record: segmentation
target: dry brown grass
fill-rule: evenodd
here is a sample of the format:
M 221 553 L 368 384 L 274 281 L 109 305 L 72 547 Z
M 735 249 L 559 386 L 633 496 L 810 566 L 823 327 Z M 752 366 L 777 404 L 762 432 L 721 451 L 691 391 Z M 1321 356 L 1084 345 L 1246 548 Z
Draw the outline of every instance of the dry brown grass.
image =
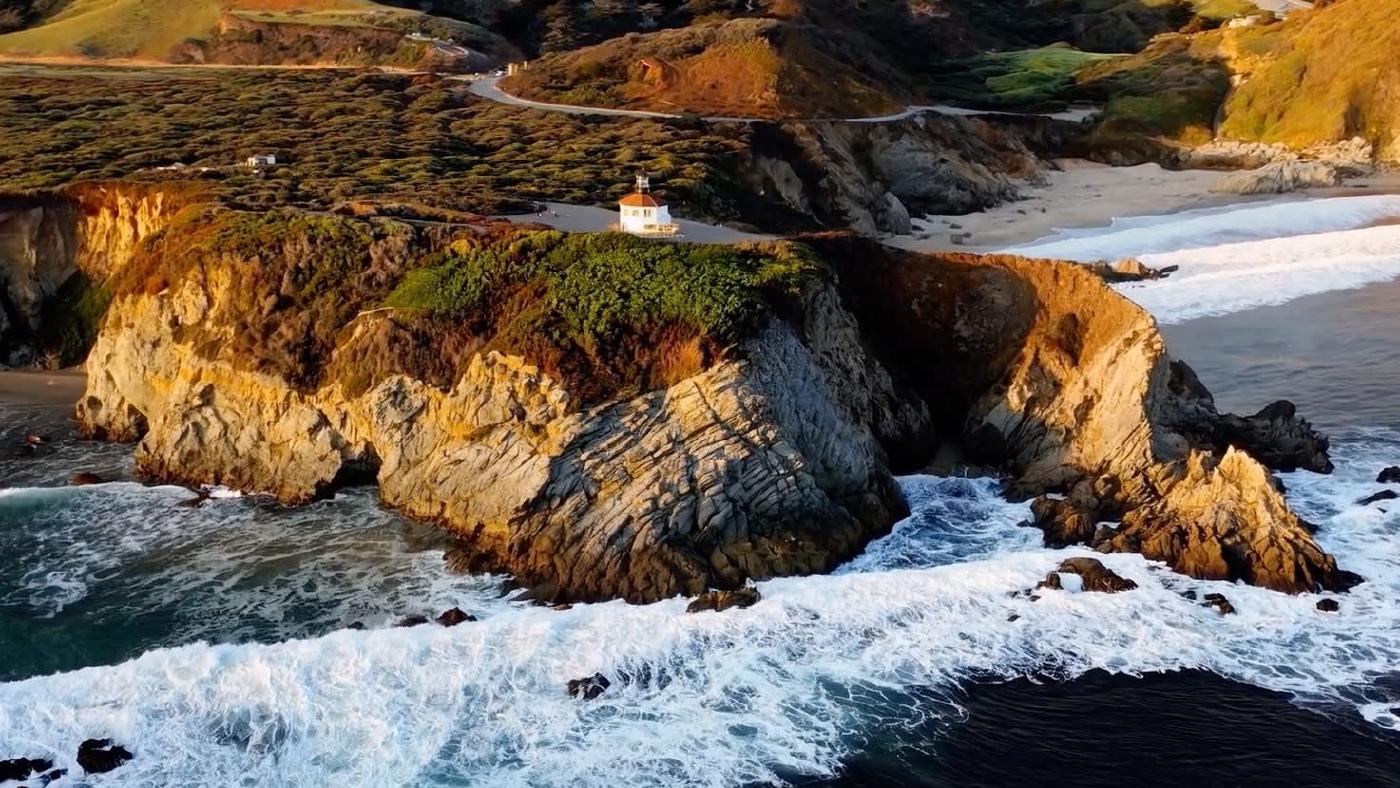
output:
M 1359 136 L 1372 140 L 1387 158 L 1400 161 L 1400 18 L 1400 9 L 1393 0 L 1340 0 L 1328 6 L 1294 14 L 1283 24 L 1266 28 L 1236 31 L 1231 42 L 1233 63 L 1248 76 L 1227 101 L 1221 133 L 1228 137 L 1282 143 L 1296 147 Z

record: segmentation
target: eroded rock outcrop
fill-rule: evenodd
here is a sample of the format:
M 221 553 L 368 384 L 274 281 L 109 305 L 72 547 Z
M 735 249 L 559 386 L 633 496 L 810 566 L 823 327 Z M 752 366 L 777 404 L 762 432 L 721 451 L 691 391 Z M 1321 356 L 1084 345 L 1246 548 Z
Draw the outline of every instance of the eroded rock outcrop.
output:
M 971 456 L 1002 465 L 1011 474 L 1010 495 L 1036 499 L 1032 512 L 1052 544 L 1088 543 L 1101 550 L 1141 552 L 1197 577 L 1236 579 L 1289 592 L 1346 588 L 1358 581 L 1316 545 L 1308 528 L 1288 508 L 1264 464 L 1329 471 L 1325 442 L 1285 402 L 1246 419 L 1219 414 L 1206 390 L 1184 364 L 1171 361 L 1151 316 L 1129 301 L 1114 296 L 1091 271 L 1078 267 L 983 257 L 979 262 L 910 265 L 889 258 L 864 266 L 855 285 L 858 317 L 881 333 L 880 345 L 900 359 L 886 364 L 906 371 L 922 360 L 927 366 L 914 385 L 944 422 L 958 420 Z M 883 296 L 897 291 L 912 303 L 912 313 L 892 312 Z
M 951 117 L 930 113 L 891 123 L 818 123 L 788 122 L 757 127 L 749 177 L 755 189 L 826 225 L 847 228 L 866 235 L 911 233 L 910 215 L 964 213 L 989 207 L 1016 198 L 1020 184 L 1040 182 L 1051 167 L 1049 155 L 1082 132 L 1076 124 L 1039 118 L 995 118 Z
M 461 565 L 508 570 L 540 600 L 559 602 L 616 597 L 639 601 L 741 588 L 749 579 L 828 570 L 883 533 L 907 511 L 891 473 L 926 467 L 943 441 L 958 441 L 976 461 L 1005 469 L 1013 496 L 1040 497 L 1034 509 L 1050 540 L 1141 552 L 1199 577 L 1239 579 L 1287 591 L 1344 588 L 1355 580 L 1319 549 L 1257 460 L 1325 454 L 1327 444 L 1290 410 L 1277 408 L 1238 423 L 1221 415 L 1189 369 L 1170 360 L 1152 319 L 1081 266 L 1003 257 L 909 255 L 843 235 L 806 239 L 832 269 L 758 319 L 731 348 L 644 387 L 593 398 L 527 358 L 469 341 L 456 351 L 447 345 L 369 375 L 366 338 L 405 335 L 397 309 L 369 309 L 329 328 L 286 314 L 301 263 L 316 250 L 288 241 L 282 262 L 265 243 L 246 247 L 257 258 L 243 270 L 228 252 L 180 268 L 159 291 L 139 287 L 119 294 L 91 356 L 88 390 L 77 411 L 90 434 L 139 440 L 137 468 L 147 476 L 273 492 L 285 501 L 305 501 L 350 478 L 374 478 L 384 501 L 414 516 L 442 522 L 460 536 Z M 235 350 L 250 318 L 279 343 L 301 331 L 320 330 L 337 345 L 328 365 L 347 374 L 311 381 L 279 371 L 280 344 L 260 366 Z M 359 235 L 317 230 L 365 246 L 360 279 L 392 280 L 419 234 L 391 221 Z M 273 271 L 290 266 L 258 292 L 237 271 Z M 1218 446 L 1217 435 L 1233 429 L 1241 437 Z M 464 361 L 438 368 L 449 349 Z
M 222 314 L 241 286 L 218 268 L 193 272 L 181 285 L 159 295 L 135 294 L 116 303 L 90 359 L 89 392 L 78 405 L 79 420 L 92 435 L 141 440 L 136 452 L 138 471 L 148 476 L 269 491 L 290 502 L 306 501 L 332 486 L 348 469 L 376 470 L 382 499 L 412 515 L 446 523 L 480 556 L 554 599 L 624 598 L 639 601 L 740 586 L 747 578 L 826 571 L 886 529 L 906 511 L 875 434 L 909 444 L 927 425 L 927 412 L 895 394 L 888 374 L 861 350 L 858 328 L 829 287 L 810 292 L 803 325 L 770 320 L 735 357 L 672 386 L 630 399 L 580 409 L 561 385 L 521 358 L 493 352 L 477 355 L 448 391 L 405 375 L 392 375 L 359 396 L 347 396 L 338 384 L 310 393 L 297 392 L 278 377 L 205 357 L 180 337 Z M 394 319 L 388 311 L 365 317 L 347 331 L 348 342 L 371 321 Z
M 134 184 L 90 184 L 50 193 L 0 197 L 0 364 L 27 365 L 35 362 L 39 353 L 61 351 L 62 333 L 73 318 L 69 313 L 84 293 L 127 264 L 141 240 L 166 227 L 187 198 L 175 192 Z

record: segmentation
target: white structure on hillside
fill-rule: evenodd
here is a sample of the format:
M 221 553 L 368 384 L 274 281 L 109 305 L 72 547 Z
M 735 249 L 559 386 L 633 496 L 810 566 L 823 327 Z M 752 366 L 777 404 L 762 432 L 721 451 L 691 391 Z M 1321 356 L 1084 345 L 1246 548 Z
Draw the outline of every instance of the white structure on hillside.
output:
M 649 178 L 644 175 L 638 175 L 636 181 L 636 191 L 623 197 L 619 202 L 620 212 L 619 228 L 622 232 L 645 236 L 666 236 L 675 235 L 679 228 L 672 222 L 666 202 L 657 198 L 650 193 Z
M 245 167 L 253 168 L 271 167 L 277 165 L 277 157 L 273 154 L 257 154 L 248 157 L 245 161 Z

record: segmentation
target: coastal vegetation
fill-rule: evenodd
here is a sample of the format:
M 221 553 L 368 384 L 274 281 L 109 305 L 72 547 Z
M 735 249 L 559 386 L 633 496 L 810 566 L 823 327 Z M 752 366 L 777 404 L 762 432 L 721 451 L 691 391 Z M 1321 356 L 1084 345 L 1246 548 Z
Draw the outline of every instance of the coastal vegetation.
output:
M 1040 48 L 986 53 L 941 64 L 930 81 L 939 98 L 969 106 L 1002 109 L 1046 110 L 1060 107 L 1077 96 L 1078 81 L 1075 76 L 1083 69 L 1117 56 L 1082 51 L 1065 44 L 1057 44 Z
M 603 119 L 533 112 L 476 99 L 461 85 L 433 78 L 341 71 L 171 71 L 0 66 L 0 179 L 12 190 L 40 189 L 88 179 L 121 179 L 148 182 L 197 179 L 230 205 L 254 209 L 282 206 L 326 211 L 358 200 L 418 207 L 432 218 L 445 211 L 485 214 L 529 211 L 536 200 L 607 204 L 626 192 L 636 171 L 647 170 L 683 215 L 762 222 L 781 227 L 801 222 L 789 211 L 740 184 L 742 159 L 753 130 L 739 126 L 704 126 L 682 122 Z M 241 166 L 254 153 L 275 153 L 280 165 L 262 172 Z
M 616 233 L 573 235 L 500 223 L 450 228 L 284 210 L 254 213 L 207 206 L 189 211 L 168 230 L 152 238 L 102 295 L 158 294 L 214 267 L 234 266 L 228 274 L 240 283 L 225 319 L 235 327 L 231 341 L 212 344 L 208 352 L 242 367 L 271 372 L 308 391 L 338 380 L 357 393 L 393 371 L 405 371 L 447 385 L 474 353 L 496 350 L 522 356 L 540 365 L 586 400 L 652 390 L 699 371 L 752 333 L 765 315 L 783 310 L 824 267 L 801 245 L 786 243 L 739 247 L 656 243 Z M 388 307 L 398 330 L 373 336 L 356 353 L 332 357 L 358 315 Z
M 1395 65 L 1400 53 L 1400 25 L 1396 24 L 1396 6 L 1387 0 L 1342 0 L 1304 12 L 1295 13 L 1278 25 L 1234 31 L 1232 62 L 1246 78 L 1225 104 L 1220 133 L 1229 137 L 1281 143 L 1296 147 L 1359 136 L 1371 140 L 1383 154 L 1395 159 L 1400 151 L 1400 71 Z

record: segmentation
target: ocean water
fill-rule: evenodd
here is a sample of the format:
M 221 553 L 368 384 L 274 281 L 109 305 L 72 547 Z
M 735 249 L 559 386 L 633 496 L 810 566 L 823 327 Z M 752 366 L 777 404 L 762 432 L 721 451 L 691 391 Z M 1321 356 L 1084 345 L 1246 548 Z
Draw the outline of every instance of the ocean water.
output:
M 1107 228 L 1071 231 L 1005 251 L 1034 256 L 1086 261 L 1136 257 L 1152 267 L 1178 266 L 1179 270 L 1166 279 L 1120 285 L 1118 289 L 1153 313 L 1165 325 L 1288 302 L 1312 294 L 1359 287 L 1400 277 L 1400 224 L 1400 195 L 1373 195 L 1278 203 L 1254 204 L 1116 221 Z
M 882 785 L 1121 784 L 1400 785 L 1400 505 L 1355 503 L 1378 489 L 1375 473 L 1400 460 L 1400 387 L 1371 391 L 1366 411 L 1340 401 L 1323 410 L 1334 437 L 1334 475 L 1285 474 L 1289 499 L 1343 566 L 1367 578 L 1331 614 L 1316 610 L 1320 595 L 1289 596 L 1233 584 L 1196 581 L 1135 555 L 1099 556 L 1140 588 L 1114 596 L 1066 591 L 1018 596 L 1079 548 L 1048 550 L 1025 521 L 1028 508 L 1002 500 L 994 480 L 913 476 L 901 480 L 914 514 L 835 574 L 761 582 L 762 601 L 750 609 L 687 615 L 683 598 L 638 607 L 615 602 L 556 610 L 512 602 L 500 577 L 453 575 L 442 566 L 440 536 L 381 508 L 367 489 L 297 510 L 231 493 L 188 508 L 189 491 L 123 482 L 80 488 L 60 487 L 67 474 L 94 463 L 123 472 L 120 450 L 61 441 L 38 458 L 0 461 L 0 465 L 0 757 L 43 756 L 70 768 L 78 741 L 111 736 L 132 749 L 137 759 L 110 774 L 57 785 L 307 786 Z M 1258 388 L 1291 377 L 1307 392 L 1323 378 L 1368 374 L 1361 364 L 1302 375 L 1326 344 L 1295 349 L 1297 370 L 1240 378 L 1229 371 L 1252 344 L 1297 330 L 1289 305 L 1329 315 L 1340 342 L 1381 318 L 1400 330 L 1400 318 L 1299 292 L 1276 265 L 1267 274 L 1170 279 L 1160 285 L 1191 293 L 1142 302 L 1165 322 L 1174 351 L 1181 345 L 1222 401 L 1267 401 Z M 482 620 L 453 628 L 392 628 L 395 618 L 456 605 Z M 614 682 L 595 702 L 570 699 L 564 684 L 598 671 Z M 1288 221 L 1302 233 L 1352 208 L 1326 203 Z M 1240 242 L 1224 222 L 1218 238 L 1191 235 L 1200 260 Z M 1183 594 L 1224 593 L 1239 612 L 1223 617 Z M 1193 339 L 1189 314 L 1205 307 L 1222 322 Z M 1229 322 L 1270 310 L 1274 324 L 1234 333 Z M 1368 229 L 1375 217 L 1318 230 L 1339 235 Z M 1235 297 L 1241 280 L 1270 296 L 1245 302 Z M 1322 279 L 1345 281 L 1344 263 Z

